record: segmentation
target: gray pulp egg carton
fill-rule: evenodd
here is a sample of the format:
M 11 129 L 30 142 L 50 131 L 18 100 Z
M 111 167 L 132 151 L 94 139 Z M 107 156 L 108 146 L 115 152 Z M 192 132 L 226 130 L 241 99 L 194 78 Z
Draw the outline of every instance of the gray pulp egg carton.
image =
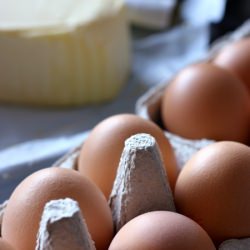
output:
M 157 122 L 159 119 L 159 115 L 161 99 L 163 92 L 166 86 L 166 80 L 164 84 L 160 84 L 151 89 L 138 99 L 135 109 L 135 113 L 140 116 L 147 119 Z M 165 135 L 169 140 L 174 149 L 179 167 L 183 166 L 188 159 L 196 152 L 202 148 L 214 142 L 205 138 L 200 140 L 189 140 L 168 132 L 169 131 L 164 131 Z M 219 50 L 227 44 L 234 41 L 250 36 L 250 20 L 243 24 L 240 28 L 235 31 L 216 41 L 211 48 L 207 56 L 206 60 L 210 60 Z M 81 146 L 73 149 L 69 153 L 65 155 L 53 164 L 51 165 L 54 166 L 73 169 L 77 169 L 77 159 L 79 155 Z M 219 246 L 219 250 L 231 250 L 238 249 L 245 250 L 250 249 L 250 238 L 243 239 L 231 239 L 224 242 Z M 8 201 L 3 202 L 5 203 L 0 204 L 0 233 L 1 231 L 1 225 L 5 207 L 7 206 Z M 170 82 L 171 78 L 167 80 Z
M 54 166 L 72 169 L 76 169 L 77 167 L 77 159 L 79 155 L 81 147 L 77 147 L 54 163 L 52 166 Z M 218 248 L 218 250 L 246 250 L 250 249 L 250 238 L 243 238 L 241 239 L 230 239 L 223 242 L 222 242 Z M 186 148 L 187 147 L 191 146 L 191 141 L 188 141 L 184 139 L 177 137 L 174 136 L 171 140 L 171 142 L 175 141 L 175 139 L 179 143 L 184 143 Z M 4 212 L 4 210 L 7 205 L 8 200 L 4 202 L 4 203 L 0 205 L 0 228 L 1 230 L 1 225 L 2 219 Z M 194 143 L 200 144 L 199 145 L 199 147 L 202 147 L 203 141 L 195 141 Z M 196 150 L 198 146 L 196 145 L 197 146 L 192 146 L 192 150 Z M 91 248 L 91 246 L 88 247 L 90 248 L 85 248 L 91 250 L 95 250 L 95 248 Z
M 163 95 L 164 91 L 166 87 L 171 81 L 173 76 L 171 76 L 163 82 L 155 86 L 150 89 L 137 100 L 135 108 L 135 113 L 140 116 L 144 118 L 155 122 L 156 124 L 161 125 L 160 116 L 160 111 L 161 99 Z M 165 130 L 164 132 L 166 136 L 169 140 L 172 145 L 175 152 L 179 168 L 181 169 L 187 160 L 196 152 L 202 148 L 216 141 L 205 138 L 198 140 L 190 140 L 169 132 Z M 243 38 L 250 37 L 250 18 L 241 26 L 236 30 L 222 37 L 214 42 L 211 47 L 203 61 L 209 61 L 226 45 L 239 40 Z

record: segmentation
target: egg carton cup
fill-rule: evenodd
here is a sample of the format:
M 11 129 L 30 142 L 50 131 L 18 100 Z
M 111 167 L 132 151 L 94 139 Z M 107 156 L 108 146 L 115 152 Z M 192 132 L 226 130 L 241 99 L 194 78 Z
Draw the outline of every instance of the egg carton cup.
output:
M 160 112 L 161 101 L 166 87 L 171 81 L 175 75 L 170 76 L 162 82 L 150 89 L 141 96 L 137 101 L 135 105 L 135 113 L 140 116 L 146 119 L 150 120 L 163 127 L 162 124 Z M 164 130 L 166 136 L 174 148 L 179 168 L 181 169 L 187 160 L 196 152 L 202 148 L 216 141 L 210 140 L 206 138 L 201 139 L 197 140 L 191 140 L 177 135 Z M 241 26 L 236 30 L 232 32 L 227 34 L 214 42 L 212 45 L 205 58 L 198 62 L 206 62 L 211 61 L 220 50 L 227 45 L 231 43 L 242 39 L 250 36 L 250 18 Z

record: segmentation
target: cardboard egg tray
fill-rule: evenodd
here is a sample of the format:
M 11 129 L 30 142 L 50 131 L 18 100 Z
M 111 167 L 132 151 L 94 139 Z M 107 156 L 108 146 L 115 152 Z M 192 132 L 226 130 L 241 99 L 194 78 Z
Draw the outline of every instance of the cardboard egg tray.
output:
M 160 116 L 160 111 L 161 99 L 166 85 L 170 82 L 171 78 L 168 79 L 168 80 L 154 87 L 148 91 L 142 96 L 138 100 L 136 104 L 135 111 L 136 114 L 142 117 L 153 121 L 160 125 L 161 125 Z M 213 140 L 209 140 L 205 138 L 200 140 L 190 140 L 168 132 L 169 131 L 163 131 L 173 147 L 177 160 L 177 162 L 180 169 L 190 157 L 196 152 L 202 148 L 214 142 Z M 205 61 L 210 59 L 222 48 L 227 44 L 234 41 L 250 36 L 250 20 L 247 20 L 240 28 L 216 41 L 212 46 L 206 57 Z M 79 155 L 81 146 L 79 146 L 61 158 L 56 162 L 52 165 L 54 166 L 66 168 L 77 169 L 77 159 Z M 250 249 L 250 239 L 244 239 L 240 240 L 236 239 L 232 239 L 225 242 L 218 248 L 222 250 L 233 249 Z M 2 204 L 0 204 L 0 230 L 1 228 L 2 218 L 8 201 L 6 201 Z M 232 248 L 233 246 L 237 246 L 236 248 Z

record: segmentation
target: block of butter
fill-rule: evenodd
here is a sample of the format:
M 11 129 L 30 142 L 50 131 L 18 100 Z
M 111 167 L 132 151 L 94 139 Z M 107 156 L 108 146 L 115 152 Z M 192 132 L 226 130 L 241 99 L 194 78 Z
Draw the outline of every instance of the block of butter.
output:
M 112 99 L 119 93 L 129 74 L 131 53 L 130 46 L 130 38 L 125 5 L 122 0 L 74 0 L 56 0 L 52 1 L 46 0 L 26 0 L 20 1 L 16 0 L 0 1 L 0 102 L 52 106 L 59 106 L 80 105 L 100 102 Z

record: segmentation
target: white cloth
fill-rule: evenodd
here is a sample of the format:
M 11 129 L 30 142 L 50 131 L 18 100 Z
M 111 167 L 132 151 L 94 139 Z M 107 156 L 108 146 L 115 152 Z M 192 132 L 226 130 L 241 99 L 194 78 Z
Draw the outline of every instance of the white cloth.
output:
M 128 12 L 130 21 L 135 25 L 148 28 L 158 29 L 162 29 L 167 27 L 170 25 L 173 13 L 174 8 L 176 4 L 176 0 L 126 0 L 126 1 L 128 8 Z
M 149 87 L 161 82 L 168 78 L 181 68 L 188 64 L 203 58 L 205 56 L 208 49 L 209 31 L 208 25 L 197 26 L 183 25 L 169 31 L 138 40 L 134 41 L 134 53 L 135 57 L 133 69 L 138 80 Z
M 178 1 L 176 0 L 125 0 L 126 4 L 127 2 L 129 17 L 130 21 L 135 25 L 146 28 L 157 29 L 162 29 L 168 27 L 171 23 L 173 16 L 174 11 Z M 187 22 L 195 25 L 206 24 L 210 22 L 219 22 L 223 16 L 225 10 L 226 0 L 185 0 L 181 2 L 180 14 L 183 20 L 187 23 Z
M 210 22 L 219 22 L 224 15 L 226 3 L 226 0 L 185 0 L 187 1 L 183 1 L 183 4 L 181 10 L 181 15 L 184 21 L 194 25 L 206 24 Z

